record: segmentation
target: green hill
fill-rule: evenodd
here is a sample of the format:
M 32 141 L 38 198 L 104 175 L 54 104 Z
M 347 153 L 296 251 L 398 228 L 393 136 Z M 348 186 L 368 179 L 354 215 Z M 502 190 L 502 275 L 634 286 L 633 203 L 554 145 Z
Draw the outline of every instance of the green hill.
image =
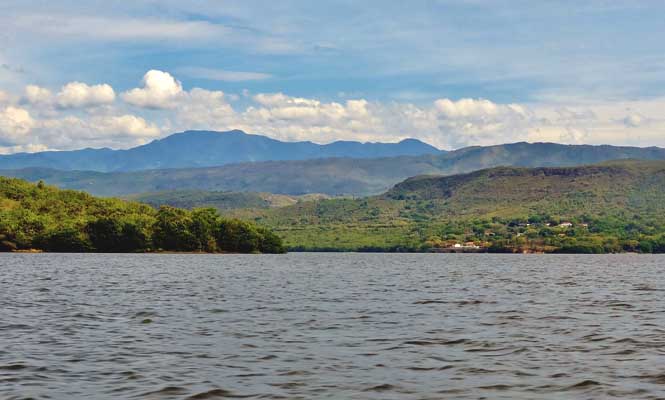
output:
M 49 187 L 41 183 L 33 184 L 20 180 L 0 177 L 0 251 L 33 250 L 76 252 L 96 251 L 101 252 L 175 251 L 206 252 L 283 252 L 282 241 L 266 228 L 238 220 L 220 217 L 215 209 L 201 208 L 191 211 L 170 207 L 162 207 L 158 210 L 144 204 L 114 199 L 96 198 L 86 193 Z
M 529 168 L 499 167 L 453 176 L 421 176 L 408 179 L 382 195 L 361 199 L 335 199 L 301 203 L 280 209 L 237 213 L 272 227 L 284 238 L 287 245 L 295 249 L 360 250 L 422 250 L 443 249 L 467 242 L 473 242 L 482 249 L 496 251 L 557 251 L 574 252 L 665 251 L 665 161 L 644 161 L 624 160 L 589 166 L 557 168 Z

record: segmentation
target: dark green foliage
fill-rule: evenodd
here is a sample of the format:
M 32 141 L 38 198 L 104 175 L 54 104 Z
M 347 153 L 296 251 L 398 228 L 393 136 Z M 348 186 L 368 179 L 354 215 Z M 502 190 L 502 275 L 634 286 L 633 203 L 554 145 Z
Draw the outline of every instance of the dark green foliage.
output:
M 259 251 L 266 253 L 282 253 L 286 252 L 286 247 L 285 247 L 281 238 L 270 230 L 264 227 L 257 227 L 257 231 L 259 238 Z
M 217 251 L 218 247 L 217 242 L 217 233 L 224 221 L 220 223 L 220 219 L 216 210 L 212 208 L 199 208 L 193 210 L 191 213 L 191 220 L 190 231 L 197 239 L 196 248 L 200 251 L 212 252 Z M 250 251 L 255 251 L 255 249 L 251 249 Z
M 191 230 L 192 226 L 191 214 L 184 210 L 166 206 L 162 206 L 157 213 L 157 220 L 154 225 L 154 232 L 153 237 L 154 245 L 159 249 L 166 249 L 180 251 L 194 251 L 198 250 L 198 240 Z
M 266 229 L 250 223 L 222 218 L 215 209 L 197 209 L 189 211 L 171 207 L 163 207 L 157 210 L 143 204 L 115 199 L 100 199 L 81 192 L 57 189 L 40 184 L 32 184 L 19 180 L 0 177 L 0 251 L 28 250 L 32 249 L 63 252 L 131 252 L 156 250 L 206 252 L 226 251 L 243 252 L 284 252 L 281 240 Z M 244 230 L 240 231 L 222 232 L 227 224 L 241 224 Z M 235 243 L 233 247 L 225 248 L 219 245 L 220 241 Z
M 218 246 L 225 251 L 244 253 L 258 251 L 274 253 L 279 253 L 284 252 L 284 248 L 280 238 L 268 230 L 240 220 L 227 220 L 219 224 L 216 237 Z
M 124 238 L 122 225 L 120 221 L 114 218 L 102 217 L 87 224 L 85 228 L 93 247 L 101 251 L 106 251 L 110 252 L 123 251 L 123 244 Z
M 17 246 L 15 242 L 10 239 L 13 239 L 4 234 L 0 234 L 0 252 L 12 251 L 17 250 Z
M 35 243 L 37 247 L 46 251 L 61 252 L 84 252 L 91 251 L 93 248 L 90 241 L 83 232 L 73 227 L 64 227 L 54 231 L 43 237 L 36 239 Z
M 151 245 L 150 228 L 144 220 L 142 224 L 140 219 L 131 220 L 127 218 L 118 218 L 102 217 L 86 223 L 85 232 L 87 233 L 93 248 L 98 251 L 105 252 L 121 252 L 144 251 L 149 249 Z

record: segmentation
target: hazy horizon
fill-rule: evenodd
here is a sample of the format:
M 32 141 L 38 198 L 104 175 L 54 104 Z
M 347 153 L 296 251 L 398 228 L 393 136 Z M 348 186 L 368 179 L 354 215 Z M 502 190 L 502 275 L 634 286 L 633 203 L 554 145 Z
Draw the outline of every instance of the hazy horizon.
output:
M 477 146 L 472 144 L 456 148 L 444 149 L 437 146 L 422 139 L 412 137 L 408 137 L 400 139 L 395 139 L 391 141 L 377 141 L 371 140 L 367 141 L 347 139 L 336 139 L 326 142 L 322 142 L 305 139 L 301 140 L 295 139 L 291 140 L 285 139 L 272 138 L 267 135 L 255 132 L 247 132 L 240 129 L 231 129 L 223 131 L 206 130 L 201 129 L 178 131 L 169 133 L 164 136 L 152 139 L 145 143 L 132 145 L 123 147 L 111 147 L 107 146 L 101 147 L 95 147 L 91 146 L 61 150 L 57 149 L 36 150 L 19 151 L 11 153 L 0 153 L 0 156 L 6 155 L 32 153 L 36 153 L 44 151 L 59 151 L 96 150 L 110 149 L 111 150 L 127 150 L 146 145 L 169 137 L 173 135 L 196 132 L 202 132 L 224 134 L 234 131 L 239 131 L 246 135 L 255 136 L 261 136 L 287 143 L 312 143 L 323 146 L 340 142 L 352 142 L 364 144 L 397 144 L 407 140 L 416 140 L 433 147 L 444 152 L 451 152 Z M 493 144 L 481 147 L 512 145 L 521 143 L 534 144 L 577 145 L 597 146 L 598 147 L 606 146 L 648 148 L 665 148 L 665 146 L 647 145 L 638 145 L 634 146 L 630 145 L 616 145 L 608 143 L 595 143 L 591 144 L 581 143 L 566 143 L 547 141 L 534 141 L 522 140 L 517 141 Z

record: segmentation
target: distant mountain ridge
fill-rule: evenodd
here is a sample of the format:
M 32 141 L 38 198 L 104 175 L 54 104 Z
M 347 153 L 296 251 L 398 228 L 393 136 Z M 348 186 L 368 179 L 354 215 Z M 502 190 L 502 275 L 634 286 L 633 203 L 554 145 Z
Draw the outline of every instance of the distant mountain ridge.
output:
M 125 150 L 99 149 L 87 149 L 68 151 L 51 151 L 35 153 L 22 153 L 0 156 L 0 169 L 39 168 L 51 168 L 63 170 L 84 170 L 102 172 L 118 172 L 154 169 L 208 167 L 243 162 L 297 160 L 337 157 L 363 158 L 390 157 L 408 155 L 439 154 L 441 150 L 415 139 L 405 139 L 398 143 L 364 143 L 349 141 L 339 141 L 323 145 L 310 142 L 285 142 L 258 135 L 248 134 L 238 129 L 226 132 L 204 131 L 187 131 L 173 134 L 165 138 L 156 140 L 144 145 Z
M 413 176 L 430 174 L 449 175 L 502 166 L 531 167 L 555 167 L 576 166 L 620 159 L 665 160 L 665 149 L 653 147 L 648 148 L 580 145 L 565 145 L 550 143 L 515 143 L 484 147 L 474 147 L 433 155 L 409 156 L 381 158 L 334 158 L 288 161 L 275 161 L 233 164 L 217 167 L 106 173 L 86 171 L 61 171 L 53 169 L 35 168 L 12 170 L 0 170 L 0 175 L 12 176 L 34 181 L 40 180 L 65 188 L 84 190 L 97 195 L 114 196 L 161 191 L 182 190 L 265 192 L 290 195 L 314 193 L 361 196 L 382 193 L 397 183 Z

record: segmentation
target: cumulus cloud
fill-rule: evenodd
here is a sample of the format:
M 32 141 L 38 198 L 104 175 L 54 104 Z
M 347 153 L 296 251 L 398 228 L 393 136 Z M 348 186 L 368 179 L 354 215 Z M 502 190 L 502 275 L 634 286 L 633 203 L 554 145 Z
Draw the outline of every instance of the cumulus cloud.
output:
M 365 100 L 348 100 L 344 103 L 336 102 L 323 102 L 319 100 L 288 96 L 282 93 L 258 94 L 252 98 L 258 105 L 249 107 L 238 116 L 243 126 L 255 126 L 262 132 L 267 133 L 279 138 L 289 140 L 312 140 L 322 142 L 326 142 L 340 139 L 371 140 L 376 137 L 377 132 L 383 130 L 383 122 L 375 112 L 376 107 Z
M 115 91 L 109 84 L 103 84 L 89 85 L 85 83 L 76 82 L 70 82 L 61 87 L 58 93 L 54 96 L 50 90 L 36 85 L 26 85 L 24 92 L 25 100 L 29 103 L 36 105 L 54 105 L 61 108 L 82 108 L 114 103 L 115 99 Z
M 147 138 L 154 137 L 160 134 L 160 129 L 153 123 L 149 123 L 143 118 L 132 115 L 126 114 L 125 115 L 115 116 L 104 116 L 92 118 L 90 124 L 99 132 L 103 134 Z
M 7 144 L 16 144 L 25 142 L 28 138 L 29 133 L 35 125 L 35 121 L 31 116 L 27 110 L 13 106 L 9 106 L 0 112 L 0 142 Z
M 169 73 L 157 70 L 150 70 L 144 76 L 142 82 L 144 87 L 140 88 L 135 88 L 123 93 L 122 97 L 125 102 L 139 107 L 157 109 L 171 108 L 175 106 L 175 102 L 183 93 L 182 84 L 178 81 Z
M 194 88 L 184 95 L 181 102 L 177 108 L 176 117 L 178 125 L 182 129 L 229 129 L 235 126 L 238 120 L 238 115 L 228 102 L 227 97 L 222 91 L 211 91 L 199 88 Z
M 162 132 L 154 123 L 149 122 L 142 118 L 134 115 L 125 114 L 123 115 L 98 115 L 87 118 L 81 118 L 71 115 L 58 118 L 41 120 L 35 130 L 36 135 L 41 143 L 55 149 L 72 149 L 86 147 L 99 147 L 103 146 L 120 147 L 126 147 L 144 143 L 146 139 L 156 137 Z
M 52 100 L 52 92 L 45 88 L 40 87 L 36 85 L 27 85 L 25 88 L 25 97 L 27 101 L 34 104 L 45 103 L 50 103 Z
M 78 82 L 70 82 L 61 88 L 60 92 L 57 95 L 57 102 L 59 106 L 64 108 L 85 107 L 112 103 L 115 99 L 115 93 L 112 87 L 107 84 L 100 84 L 90 86 L 84 83 Z
M 94 112 L 81 113 L 71 108 L 56 108 L 46 107 L 47 112 L 42 112 L 44 103 L 50 104 L 50 100 L 56 101 L 56 97 L 70 101 L 65 104 L 71 107 L 81 107 L 93 104 L 102 104 L 108 100 L 108 96 L 103 85 L 93 86 L 79 86 L 84 92 L 74 93 L 71 86 L 66 85 L 58 96 L 53 96 L 49 90 L 32 85 L 25 89 L 25 101 L 22 106 L 12 105 L 0 109 L 0 153 L 7 153 L 23 151 L 39 151 L 47 149 L 71 149 L 94 146 L 124 147 L 143 143 L 148 139 L 161 135 L 161 129 L 153 122 L 147 121 L 142 117 L 120 112 L 112 108 L 105 108 L 102 113 Z M 31 108 L 36 114 L 30 113 Z M 62 93 L 66 97 L 59 97 Z
M 439 99 L 434 102 L 435 107 L 441 114 L 444 118 L 477 117 L 483 118 L 485 117 L 498 114 L 498 109 L 497 105 L 487 100 L 483 99 L 473 100 L 475 99 L 462 99 L 457 101 L 453 101 L 449 99 Z
M 532 122 L 531 117 L 523 106 L 515 104 L 497 104 L 485 99 L 467 99 L 454 100 L 446 99 L 439 99 L 434 102 L 434 110 L 439 126 L 439 132 L 450 132 L 449 143 L 452 147 L 461 147 L 471 143 L 480 145 L 496 143 L 505 140 L 523 139 L 527 134 L 529 126 Z
M 65 85 L 55 95 L 48 89 L 33 85 L 26 87 L 22 99 L 6 94 L 6 104 L 0 104 L 0 142 L 8 149 L 29 149 L 28 145 L 60 149 L 107 146 L 117 148 L 126 148 L 175 131 L 190 129 L 230 130 L 235 128 L 284 140 L 309 140 L 320 143 L 347 140 L 395 142 L 409 137 L 418 138 L 441 148 L 451 149 L 474 145 L 488 145 L 520 141 L 547 141 L 567 143 L 605 143 L 639 145 L 665 145 L 665 120 L 661 116 L 665 98 L 639 102 L 562 104 L 504 104 L 485 99 L 456 99 L 442 98 L 426 103 L 368 101 L 361 98 L 332 101 L 293 96 L 283 93 L 260 93 L 250 96 L 249 92 L 242 91 L 244 106 L 234 108 L 231 103 L 237 94 L 199 88 L 184 90 L 182 84 L 168 72 L 151 70 L 144 75 L 142 87 L 129 90 L 119 95 L 123 101 L 114 102 L 115 93 L 109 85 L 91 85 L 75 82 Z
M 253 104 L 242 110 L 234 110 L 227 102 L 228 97 L 218 93 L 214 97 L 207 91 L 199 89 L 203 93 L 208 93 L 208 97 L 200 96 L 196 102 L 190 99 L 182 102 L 176 109 L 178 122 L 175 126 L 185 129 L 192 127 L 222 130 L 238 128 L 284 140 L 309 140 L 322 143 L 338 140 L 395 141 L 410 137 L 415 137 L 442 148 L 458 148 L 473 145 L 488 145 L 520 141 L 548 141 L 568 143 L 600 143 L 616 141 L 616 132 L 623 123 L 615 118 L 616 110 L 605 111 L 599 107 L 573 106 L 568 107 L 540 105 L 506 104 L 496 103 L 486 99 L 438 99 L 429 104 L 393 103 L 373 102 L 362 99 L 326 102 L 311 98 L 295 97 L 282 93 L 260 93 L 251 97 Z

